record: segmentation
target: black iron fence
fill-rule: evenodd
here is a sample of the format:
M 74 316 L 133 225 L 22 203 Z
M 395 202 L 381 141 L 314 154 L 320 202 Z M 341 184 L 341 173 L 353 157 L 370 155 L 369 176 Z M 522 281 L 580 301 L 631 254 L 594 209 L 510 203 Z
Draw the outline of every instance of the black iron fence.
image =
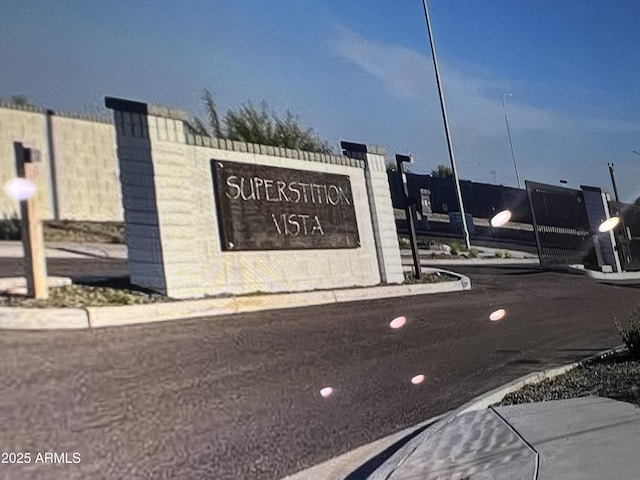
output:
M 512 213 L 512 221 L 527 224 L 532 224 L 526 190 L 489 184 L 460 180 L 461 191 L 466 213 L 470 214 L 475 218 L 490 218 L 502 210 L 509 209 Z M 459 211 L 453 178 L 441 178 L 424 175 L 406 173 L 409 196 L 420 201 L 419 209 L 420 213 L 432 213 L 447 214 Z M 394 208 L 403 208 L 402 201 L 402 186 L 395 170 L 388 170 L 388 177 Z M 429 212 L 422 210 L 428 204 Z
M 538 247 L 541 265 L 558 265 L 577 264 L 594 265 L 598 264 L 594 246 L 593 237 L 586 209 L 582 191 L 531 182 L 525 182 L 531 210 L 535 236 Z
M 608 204 L 612 216 L 618 216 L 621 220 L 620 224 L 615 228 L 614 232 L 619 250 L 619 257 L 625 271 L 640 271 L 640 207 L 630 204 L 625 204 L 613 201 Z

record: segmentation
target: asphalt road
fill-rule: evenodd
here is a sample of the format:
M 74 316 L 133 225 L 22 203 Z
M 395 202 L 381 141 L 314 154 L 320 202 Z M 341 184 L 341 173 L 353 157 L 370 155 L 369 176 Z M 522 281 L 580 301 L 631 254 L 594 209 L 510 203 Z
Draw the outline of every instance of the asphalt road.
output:
M 278 479 L 460 405 L 479 394 L 532 371 L 569 362 L 621 343 L 613 325 L 613 314 L 621 318 L 639 299 L 637 289 L 596 284 L 586 278 L 525 267 L 458 267 L 473 279 L 473 291 L 276 311 L 79 332 L 1 332 L 0 337 L 0 426 L 0 452 L 37 452 L 80 453 L 80 464 L 58 465 L 41 464 L 13 465 L 0 463 L 0 479 L 125 479 Z M 78 261 L 60 260 L 49 264 L 50 274 L 87 273 Z M 391 320 L 400 315 L 407 316 L 407 324 L 396 331 L 388 327 Z M 507 314 L 501 321 L 491 322 L 488 315 L 503 307 Z M 101 273 L 114 272 L 123 265 L 112 261 Z M 334 393 L 325 399 L 318 391 L 330 385 Z M 410 378 L 422 374 L 426 379 L 414 386 Z M 0 274 L 11 267 L 0 258 Z

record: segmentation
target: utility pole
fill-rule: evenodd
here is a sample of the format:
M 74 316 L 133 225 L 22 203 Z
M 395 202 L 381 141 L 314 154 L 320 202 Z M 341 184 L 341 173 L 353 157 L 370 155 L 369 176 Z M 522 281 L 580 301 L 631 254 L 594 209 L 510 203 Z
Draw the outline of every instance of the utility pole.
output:
M 616 183 L 615 176 L 614 164 L 612 163 L 608 163 L 609 170 L 613 188 L 614 192 L 614 195 L 616 202 L 620 202 Z
M 502 99 L 503 110 L 504 114 L 505 120 L 511 152 L 512 157 L 514 165 L 517 183 L 517 187 L 521 189 L 521 184 L 515 155 L 513 145 L 511 133 L 505 104 L 505 98 L 512 95 L 511 93 L 505 92 Z
M 460 184 L 455 161 L 452 143 L 447 116 L 444 97 L 439 72 L 436 54 L 427 5 L 427 1 L 423 0 L 423 7 L 428 33 L 434 67 L 437 86 L 439 94 L 441 108 L 449 155 L 455 183 L 457 198 L 461 215 L 463 231 L 466 247 L 471 248 L 469 231 L 461 192 Z

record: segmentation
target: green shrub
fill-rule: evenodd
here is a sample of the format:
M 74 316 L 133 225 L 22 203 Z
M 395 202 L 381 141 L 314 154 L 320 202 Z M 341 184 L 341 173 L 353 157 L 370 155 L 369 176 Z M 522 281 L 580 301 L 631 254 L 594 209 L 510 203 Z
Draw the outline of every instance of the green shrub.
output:
M 466 252 L 470 250 L 463 244 L 457 241 L 452 241 L 450 244 L 452 250 L 456 250 L 458 252 Z
M 614 316 L 614 321 L 617 329 L 623 341 L 627 347 L 632 357 L 636 358 L 640 358 L 640 305 L 631 310 L 629 314 L 627 325 L 623 327 Z
M 402 236 L 403 237 L 399 237 L 399 244 L 401 248 L 406 248 L 410 247 L 410 241 L 408 237 Z
M 479 250 L 475 248 L 471 248 L 469 251 L 469 257 L 472 258 L 478 258 L 479 256 Z
M 508 259 L 512 258 L 511 252 L 507 251 L 504 251 L 503 253 L 503 257 L 507 259 Z
M 4 216 L 4 219 L 0 220 L 0 240 L 21 240 L 21 223 L 19 218 L 15 213 L 10 217 Z
M 495 253 L 495 257 L 498 258 L 503 258 L 503 253 L 499 251 L 496 251 Z

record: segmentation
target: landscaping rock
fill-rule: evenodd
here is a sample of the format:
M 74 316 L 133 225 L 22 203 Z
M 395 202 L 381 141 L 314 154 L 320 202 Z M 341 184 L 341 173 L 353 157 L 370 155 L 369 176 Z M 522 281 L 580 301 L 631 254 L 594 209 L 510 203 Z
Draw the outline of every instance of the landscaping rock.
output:
M 0 306 L 7 307 L 40 308 L 79 308 L 91 306 L 105 306 L 145 304 L 161 302 L 170 300 L 160 294 L 148 293 L 133 290 L 100 286 L 69 285 L 50 289 L 48 300 L 36 300 L 23 295 L 7 294 L 0 295 Z
M 499 405 L 508 405 L 574 398 L 592 395 L 610 398 L 630 403 L 637 403 L 640 396 L 640 360 L 634 359 L 624 353 L 579 366 L 560 376 L 532 385 L 528 385 L 517 391 L 509 394 L 501 401 Z

